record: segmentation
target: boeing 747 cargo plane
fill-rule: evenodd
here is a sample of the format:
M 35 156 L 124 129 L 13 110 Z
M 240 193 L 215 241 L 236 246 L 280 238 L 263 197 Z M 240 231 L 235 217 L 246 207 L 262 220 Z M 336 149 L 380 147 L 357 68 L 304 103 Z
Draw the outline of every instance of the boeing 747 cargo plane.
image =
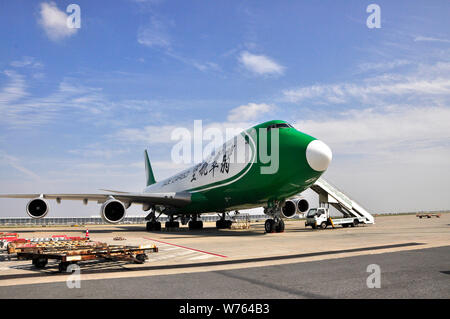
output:
M 31 198 L 25 209 L 29 216 L 36 219 L 45 217 L 50 209 L 46 199 L 54 199 L 59 203 L 63 200 L 82 200 L 86 204 L 90 199 L 102 204 L 100 211 L 101 216 L 107 223 L 120 223 L 125 217 L 127 208 L 134 203 L 143 204 L 143 211 L 149 211 L 147 218 L 147 230 L 154 231 L 161 230 L 161 224 L 158 220 L 162 213 L 169 217 L 169 221 L 165 224 L 166 229 L 179 227 L 178 219 L 184 224 L 189 222 L 189 229 L 203 229 L 203 222 L 198 218 L 202 213 L 215 212 L 220 213 L 222 217 L 215 225 L 218 229 L 231 227 L 231 222 L 225 219 L 225 214 L 231 211 L 264 206 L 264 212 L 272 218 L 265 221 L 265 232 L 284 232 L 283 218 L 293 218 L 297 212 L 307 212 L 309 205 L 306 199 L 293 197 L 307 189 L 321 176 L 328 167 L 332 158 L 332 152 L 325 143 L 297 130 L 285 121 L 276 120 L 263 123 L 244 131 L 226 143 L 203 162 L 196 165 L 160 182 L 155 181 L 148 155 L 145 150 L 146 186 L 142 193 L 115 191 L 109 191 L 105 194 L 10 194 L 0 195 L 0 198 Z

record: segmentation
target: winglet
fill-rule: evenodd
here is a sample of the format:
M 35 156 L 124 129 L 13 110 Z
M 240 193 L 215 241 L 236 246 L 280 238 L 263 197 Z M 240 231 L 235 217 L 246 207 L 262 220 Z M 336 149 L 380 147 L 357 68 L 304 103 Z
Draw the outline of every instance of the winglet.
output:
M 144 153 L 145 166 L 146 176 L 146 185 L 148 186 L 153 184 L 156 183 L 152 169 L 149 159 L 147 150 L 145 150 Z

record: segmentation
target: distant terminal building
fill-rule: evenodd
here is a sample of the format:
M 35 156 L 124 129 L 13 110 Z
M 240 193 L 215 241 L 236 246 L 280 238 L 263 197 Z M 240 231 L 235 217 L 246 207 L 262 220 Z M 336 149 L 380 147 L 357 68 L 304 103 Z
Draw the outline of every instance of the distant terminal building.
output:
M 93 216 L 89 217 L 47 217 L 39 219 L 34 219 L 27 217 L 4 217 L 0 218 L 0 225 L 23 225 L 27 226 L 36 225 L 87 225 L 89 224 L 94 225 L 109 224 L 98 216 Z M 146 224 L 145 216 L 129 216 L 124 218 L 124 219 L 120 224 Z M 231 217 L 238 219 L 244 219 L 248 218 L 253 221 L 256 220 L 264 220 L 268 218 L 265 214 L 257 215 L 242 214 Z M 208 222 L 214 222 L 221 218 L 217 215 L 202 215 L 201 220 Z M 169 218 L 161 216 L 159 220 L 164 223 Z

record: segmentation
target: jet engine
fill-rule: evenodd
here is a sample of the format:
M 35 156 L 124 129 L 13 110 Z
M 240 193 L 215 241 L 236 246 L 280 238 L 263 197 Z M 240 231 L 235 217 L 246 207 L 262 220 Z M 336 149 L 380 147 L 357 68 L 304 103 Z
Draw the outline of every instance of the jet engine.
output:
M 113 198 L 111 198 L 102 204 L 100 213 L 103 220 L 109 223 L 114 224 L 121 222 L 125 217 L 126 213 L 126 209 L 123 203 Z
M 297 210 L 296 203 L 292 200 L 286 200 L 284 204 L 281 209 L 282 217 L 287 218 L 293 218 L 297 212 Z
M 309 207 L 309 203 L 306 199 L 302 198 L 297 198 L 299 199 L 293 199 L 296 201 L 297 211 L 301 213 L 304 213 L 308 211 Z
M 45 199 L 41 198 L 36 198 L 29 201 L 26 207 L 26 211 L 29 216 L 34 219 L 38 219 L 42 218 L 46 216 L 49 210 L 49 206 L 47 201 Z
M 307 200 L 303 198 L 294 198 L 292 199 L 286 200 L 283 206 L 282 207 L 282 217 L 287 218 L 292 218 L 294 217 L 296 213 L 303 213 L 309 210 L 309 204 Z

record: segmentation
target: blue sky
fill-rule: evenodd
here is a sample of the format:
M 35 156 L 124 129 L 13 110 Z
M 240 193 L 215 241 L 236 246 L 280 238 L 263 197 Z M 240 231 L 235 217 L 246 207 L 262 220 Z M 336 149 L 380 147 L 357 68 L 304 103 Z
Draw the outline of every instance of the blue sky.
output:
M 300 130 L 324 140 L 333 150 L 334 160 L 325 176 L 373 211 L 399 211 L 449 208 L 450 170 L 449 157 L 450 123 L 450 5 L 448 1 L 376 1 L 381 10 L 381 28 L 369 29 L 366 24 L 368 1 L 178 1 L 156 0 L 86 1 L 1 1 L 0 15 L 0 192 L 95 192 L 99 187 L 139 191 L 144 184 L 142 150 L 148 147 L 157 179 L 167 177 L 181 168 L 170 161 L 170 150 L 174 143 L 169 138 L 174 127 L 192 128 L 194 120 L 199 119 L 207 126 L 247 126 L 273 118 L 288 120 Z M 64 15 L 70 2 L 81 7 L 81 29 L 68 29 L 64 24 Z M 68 210 L 71 214 L 92 215 L 98 213 L 95 205 L 84 210 L 75 204 L 54 207 L 54 216 L 63 216 Z M 0 200 L 6 215 L 21 216 L 24 210 L 23 201 Z M 238 108 L 241 117 L 233 116 Z

